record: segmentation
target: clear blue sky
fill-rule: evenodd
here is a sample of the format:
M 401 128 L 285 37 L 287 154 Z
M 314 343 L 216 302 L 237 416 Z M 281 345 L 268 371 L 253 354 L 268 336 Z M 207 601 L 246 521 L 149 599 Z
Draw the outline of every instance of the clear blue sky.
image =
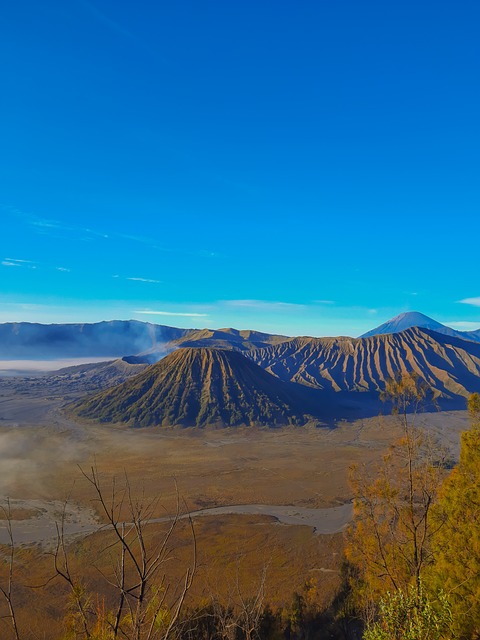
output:
M 1 96 L 0 105 L 0 321 L 91 321 L 116 318 L 134 318 L 177 326 L 253 328 L 290 334 L 357 335 L 400 312 L 415 309 L 461 328 L 480 327 L 479 241 L 480 232 L 480 2 L 472 1 L 271 0 L 211 1 L 19 0 L 2 4 L 0 25 Z

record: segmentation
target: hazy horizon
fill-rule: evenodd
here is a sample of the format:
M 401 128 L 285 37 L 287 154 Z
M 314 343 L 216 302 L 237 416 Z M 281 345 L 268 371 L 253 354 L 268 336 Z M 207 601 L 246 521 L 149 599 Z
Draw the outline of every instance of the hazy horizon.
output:
M 196 330 L 202 330 L 206 329 L 215 331 L 228 328 L 243 331 L 251 330 L 256 331 L 261 331 L 267 333 L 274 333 L 276 332 L 260 329 L 256 326 L 219 326 L 195 325 L 187 322 L 182 324 L 178 323 L 154 322 L 150 320 L 139 320 L 136 318 L 127 318 L 123 319 L 115 318 L 107 318 L 101 320 L 89 322 L 75 321 L 71 321 L 63 323 L 52 323 L 32 322 L 32 324 L 42 324 L 46 325 L 55 324 L 93 324 L 105 322 L 125 321 L 144 322 L 161 326 L 166 326 L 174 328 L 182 328 Z M 449 321 L 440 323 L 447 327 L 462 332 L 475 331 L 480 329 L 480 322 L 463 322 Z M 329 334 L 300 334 L 287 333 L 281 334 L 290 337 L 305 335 L 311 335 L 311 337 L 339 337 L 343 336 L 352 338 L 361 337 L 361 334 L 355 335 L 335 333 Z M 364 333 L 366 333 L 380 326 L 384 323 L 402 316 L 405 312 L 371 324 Z M 22 322 L 31 322 L 29 321 L 13 321 L 0 324 L 16 324 Z M 45 362 L 58 361 L 58 357 L 51 360 L 46 359 Z M 407 313 L 426 315 L 416 311 Z M 105 357 L 95 359 L 98 361 L 109 358 Z M 435 321 L 437 318 L 429 318 Z M 74 366 L 66 364 L 62 366 Z M 38 362 L 35 359 L 31 362 Z M 372 316 L 372 322 L 375 317 Z M 88 360 L 89 363 L 94 360 Z M 118 356 L 110 356 L 114 358 Z M 80 362 L 75 364 L 82 364 Z M 6 362 L 1 360 L 0 362 Z

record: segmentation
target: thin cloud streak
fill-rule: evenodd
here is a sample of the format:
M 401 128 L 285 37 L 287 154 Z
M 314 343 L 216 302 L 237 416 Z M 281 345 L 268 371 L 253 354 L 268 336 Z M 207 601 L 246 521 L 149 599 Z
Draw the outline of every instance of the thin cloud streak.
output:
M 458 303 L 465 304 L 477 307 L 480 307 L 480 297 L 474 297 L 470 298 L 466 298 L 458 301 Z
M 126 233 L 116 232 L 107 233 L 87 227 L 65 224 L 56 220 L 43 218 L 34 214 L 26 213 L 18 209 L 7 207 L 1 207 L 5 210 L 19 218 L 23 219 L 26 223 L 35 228 L 37 233 L 43 235 L 47 234 L 60 239 L 54 232 L 66 232 L 74 235 L 76 240 L 85 241 L 89 241 L 95 238 L 120 241 L 121 240 L 134 242 L 145 245 L 154 250 L 174 255 L 183 255 L 194 256 L 206 259 L 217 258 L 221 255 L 216 252 L 206 249 L 200 249 L 196 251 L 187 251 L 160 245 L 156 239 Z M 83 233 L 88 237 L 80 237 Z
M 91 228 L 74 225 L 65 224 L 56 220 L 44 218 L 34 214 L 26 213 L 18 209 L 10 208 L 9 212 L 22 219 L 28 224 L 42 231 L 49 230 L 64 231 L 76 234 L 81 233 L 101 238 L 108 239 L 109 235 L 103 232 L 99 232 Z
M 9 267 L 15 267 L 31 269 L 37 269 L 37 263 L 32 262 L 34 261 L 16 259 L 10 258 L 6 258 L 1 262 L 2 266 Z
M 442 323 L 450 327 L 460 330 L 470 331 L 474 331 L 480 329 L 480 322 L 468 321 L 460 321 L 448 322 L 449 321 Z
M 208 317 L 208 314 L 202 313 L 173 312 L 164 311 L 146 310 L 135 310 L 134 312 L 135 314 L 152 315 L 166 316 L 189 317 Z
M 159 284 L 162 282 L 160 281 L 155 279 L 151 279 L 139 277 L 127 277 L 126 280 L 147 283 Z
M 220 301 L 220 304 L 225 304 L 223 305 L 239 308 L 247 308 L 265 310 L 285 310 L 304 309 L 305 305 L 293 303 L 277 301 L 260 300 L 250 299 L 242 299 L 238 300 L 228 300 Z
M 6 267 L 17 267 L 27 269 L 35 270 L 39 268 L 43 270 L 48 269 L 53 269 L 57 271 L 64 272 L 70 272 L 71 269 L 64 267 L 54 267 L 50 265 L 45 265 L 35 261 L 23 259 L 9 258 L 5 258 L 0 264 Z
M 12 258 L 6 257 L 5 260 L 7 261 L 24 264 L 38 264 L 37 262 L 29 260 Z

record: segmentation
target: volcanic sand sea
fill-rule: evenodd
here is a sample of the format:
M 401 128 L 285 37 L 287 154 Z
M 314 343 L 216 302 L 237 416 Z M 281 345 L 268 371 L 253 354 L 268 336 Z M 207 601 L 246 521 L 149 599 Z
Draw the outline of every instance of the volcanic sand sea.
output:
M 192 598 L 204 598 L 213 584 L 219 594 L 228 592 L 229 584 L 241 570 L 242 589 L 248 594 L 266 564 L 270 567 L 266 595 L 267 601 L 282 606 L 309 580 L 319 578 L 319 606 L 327 606 L 338 587 L 343 544 L 342 529 L 351 514 L 351 490 L 347 481 L 351 464 L 371 466 L 401 432 L 392 416 L 335 422 L 335 427 L 233 428 L 215 430 L 195 429 L 130 428 L 77 421 L 62 409 L 64 404 L 80 395 L 77 390 L 49 384 L 49 378 L 32 377 L 26 378 L 4 377 L 0 379 L 0 495 L 11 500 L 13 535 L 22 557 L 28 557 L 29 574 L 25 584 L 42 583 L 51 575 L 51 557 L 41 552 L 51 547 L 66 499 L 65 541 L 74 541 L 72 551 L 91 580 L 99 580 L 93 565 L 103 558 L 110 530 L 97 531 L 105 522 L 90 485 L 82 474 L 96 464 L 106 496 L 111 494 L 113 476 L 120 491 L 126 473 L 133 494 L 153 504 L 151 517 L 160 521 L 150 525 L 152 535 L 161 534 L 162 522 L 174 513 L 180 496 L 183 514 L 192 511 L 201 563 Z M 60 637 L 63 601 L 49 592 L 28 595 L 18 614 L 30 624 L 33 607 L 39 611 L 35 623 L 43 626 L 47 640 Z M 467 412 L 458 411 L 419 415 L 422 424 L 448 446 L 454 456 L 458 455 L 458 433 L 469 426 Z M 188 561 L 188 532 L 179 530 L 179 555 Z M 0 524 L 0 542 L 7 542 L 5 523 Z M 125 508 L 118 517 L 129 522 L 129 511 Z
M 81 422 L 66 414 L 61 407 L 76 395 L 72 390 L 62 394 L 58 389 L 51 390 L 46 379 L 4 378 L 0 379 L 0 459 L 3 471 L 0 481 L 1 494 L 20 500 L 64 500 L 67 495 L 79 504 L 91 508 L 89 488 L 78 467 L 88 468 L 94 462 L 107 479 L 127 472 L 131 483 L 149 495 L 161 495 L 163 507 L 173 509 L 176 493 L 174 477 L 189 512 L 209 508 L 256 505 L 269 505 L 321 509 L 348 504 L 352 497 L 348 482 L 348 469 L 353 464 L 368 464 L 377 459 L 399 432 L 395 417 L 382 416 L 349 422 L 339 421 L 335 428 L 290 427 L 279 430 L 248 428 L 209 430 L 192 428 L 180 429 L 129 429 L 119 425 L 101 425 Z M 418 420 L 449 448 L 454 458 L 458 455 L 458 433 L 469 426 L 466 411 L 421 414 Z

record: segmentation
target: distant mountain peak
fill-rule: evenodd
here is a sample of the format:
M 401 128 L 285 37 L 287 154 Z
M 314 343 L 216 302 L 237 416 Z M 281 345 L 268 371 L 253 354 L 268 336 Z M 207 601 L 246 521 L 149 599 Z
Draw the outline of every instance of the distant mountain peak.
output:
M 438 324 L 439 323 L 425 314 L 421 312 L 417 311 L 406 311 L 408 312 L 403 312 L 397 315 L 393 320 L 405 320 L 412 321 L 419 320 L 431 322 Z
M 457 333 L 437 321 L 422 313 L 417 311 L 403 312 L 383 324 L 360 336 L 362 338 L 370 337 L 376 335 L 382 334 L 397 333 L 415 327 L 427 328 L 436 331 L 453 335 Z

